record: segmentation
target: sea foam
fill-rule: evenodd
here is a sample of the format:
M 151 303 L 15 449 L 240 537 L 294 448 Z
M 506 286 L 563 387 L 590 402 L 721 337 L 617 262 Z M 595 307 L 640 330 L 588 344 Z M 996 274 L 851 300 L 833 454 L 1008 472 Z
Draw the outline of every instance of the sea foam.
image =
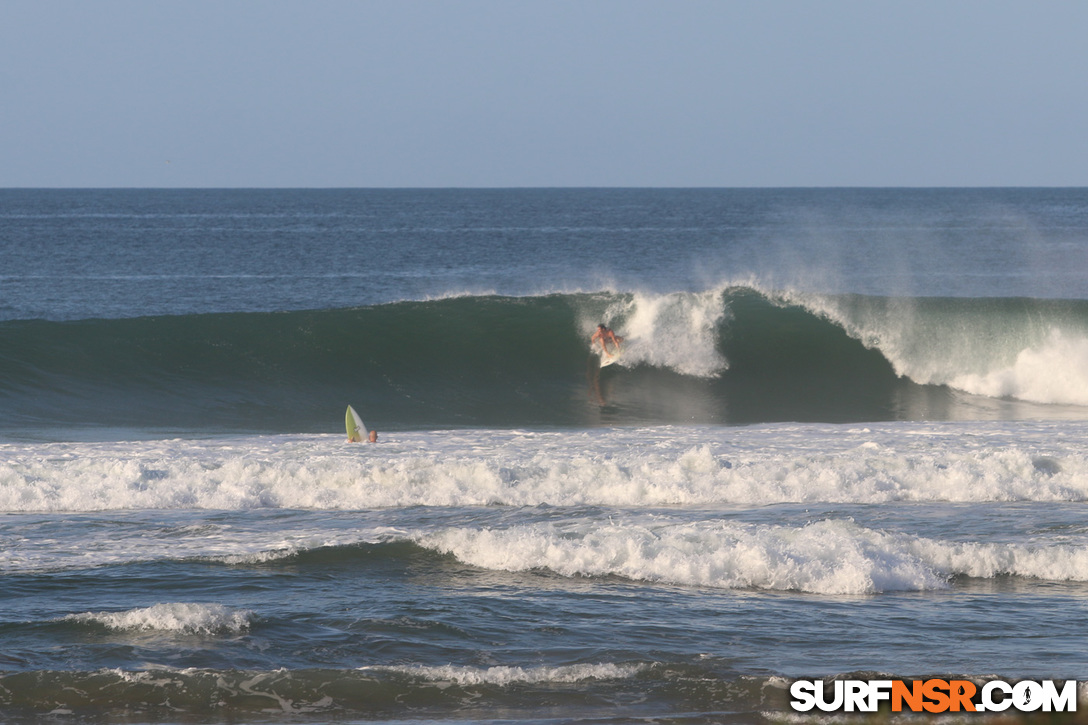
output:
M 567 577 L 617 576 L 638 581 L 711 588 L 788 590 L 827 594 L 865 594 L 892 591 L 919 591 L 945 588 L 953 575 L 990 578 L 1004 574 L 1060 581 L 1088 581 L 1088 547 L 1063 545 L 1038 546 L 944 541 L 865 528 L 847 520 L 824 520 L 798 527 L 757 525 L 727 521 L 690 523 L 614 523 L 603 526 L 596 520 L 555 524 L 534 524 L 501 529 L 456 528 L 417 536 L 420 544 L 481 568 L 502 571 L 548 570 Z
M 960 375 L 948 381 L 951 386 L 976 394 L 992 397 L 1010 397 L 1038 403 L 1088 406 L 1088 337 L 1068 334 L 1053 328 L 1042 343 L 1021 350 L 1012 364 L 977 374 Z
M 730 313 L 722 298 L 723 289 L 712 289 L 703 292 L 662 294 L 642 293 L 621 296 L 604 312 L 604 318 L 615 326 L 617 334 L 625 338 L 621 365 L 630 366 L 641 364 L 670 369 L 680 374 L 701 377 L 715 377 L 728 368 L 728 362 L 717 350 L 718 328 Z
M 213 634 L 226 633 L 235 634 L 248 630 L 253 613 L 247 610 L 231 609 L 219 604 L 179 603 L 162 603 L 149 607 L 117 612 L 100 612 L 73 614 L 64 617 L 65 621 L 100 625 L 113 630 L 178 632 L 189 634 Z
M 221 440 L 80 444 L 0 444 L 0 512 L 180 509 L 240 510 L 265 508 L 341 510 L 409 506 L 548 505 L 689 506 L 799 502 L 880 503 L 898 501 L 1088 501 L 1088 432 L 1083 425 L 1066 424 L 1057 438 L 1046 423 L 999 426 L 942 424 L 855 427 L 790 425 L 747 428 L 661 428 L 576 431 L 448 431 L 386 434 L 379 445 L 344 444 L 341 436 L 285 436 Z
M 1045 300 L 1009 300 L 888 298 L 785 292 L 766 292 L 769 298 L 783 304 L 795 304 L 830 320 L 867 346 L 879 350 L 899 374 L 921 384 L 949 386 L 968 393 L 993 398 L 1010 398 L 1033 403 L 1088 406 L 1088 323 L 1082 303 Z
M 495 666 L 484 668 L 452 665 L 438 666 L 413 665 L 407 666 L 371 666 L 358 668 L 362 671 L 398 673 L 431 682 L 456 684 L 461 686 L 563 683 L 575 683 L 590 680 L 627 679 L 646 669 L 646 665 L 623 665 L 608 663 L 540 667 Z

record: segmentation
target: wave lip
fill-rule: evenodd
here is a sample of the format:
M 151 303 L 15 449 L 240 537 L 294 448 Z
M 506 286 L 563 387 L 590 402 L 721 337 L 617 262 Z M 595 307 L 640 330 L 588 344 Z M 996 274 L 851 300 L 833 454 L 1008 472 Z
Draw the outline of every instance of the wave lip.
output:
M 144 608 L 139 608 L 118 612 L 94 612 L 66 615 L 62 621 L 96 625 L 119 631 L 140 631 L 175 632 L 187 634 L 239 634 L 249 629 L 253 615 L 252 611 L 231 609 L 219 604 L 179 603 L 162 603 Z
M 1003 367 L 996 367 L 983 373 L 972 373 L 956 376 L 948 382 L 950 386 L 978 395 L 996 398 L 1011 398 L 1045 404 L 1088 406 L 1088 336 L 1066 333 L 1056 328 L 1051 330 L 1043 341 L 1020 351 L 1012 363 Z
M 809 294 L 797 292 L 769 292 L 767 298 L 785 305 L 796 305 L 841 327 L 851 337 L 885 356 L 897 374 L 921 385 L 946 386 L 974 395 L 1049 405 L 1088 406 L 1088 301 L 1016 298 L 902 298 Z

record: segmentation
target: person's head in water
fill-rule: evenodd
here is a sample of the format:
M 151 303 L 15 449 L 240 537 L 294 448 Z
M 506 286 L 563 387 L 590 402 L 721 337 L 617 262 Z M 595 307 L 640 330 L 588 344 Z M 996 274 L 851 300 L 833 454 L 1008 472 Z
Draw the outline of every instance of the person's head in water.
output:
M 373 442 L 372 443 L 377 441 L 377 431 L 375 430 L 370 430 L 369 433 L 369 437 L 368 435 L 369 442 Z

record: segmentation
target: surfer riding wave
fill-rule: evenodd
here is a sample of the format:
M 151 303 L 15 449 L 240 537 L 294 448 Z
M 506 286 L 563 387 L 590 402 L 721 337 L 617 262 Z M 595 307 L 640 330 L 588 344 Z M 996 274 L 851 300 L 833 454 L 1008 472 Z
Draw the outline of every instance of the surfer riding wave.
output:
M 601 323 L 591 337 L 591 344 L 599 342 L 603 353 L 610 356 L 619 351 L 620 344 L 624 338 L 617 336 L 612 329 Z M 608 348 L 607 342 L 611 342 L 613 349 L 611 353 Z

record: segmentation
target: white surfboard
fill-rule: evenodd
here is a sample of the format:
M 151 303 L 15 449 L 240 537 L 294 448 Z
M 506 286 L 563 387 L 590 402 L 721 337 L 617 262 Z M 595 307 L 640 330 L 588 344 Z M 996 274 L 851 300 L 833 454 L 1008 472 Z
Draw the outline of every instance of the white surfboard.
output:
M 348 405 L 345 418 L 346 429 L 349 441 L 356 442 L 362 442 L 368 438 L 368 432 L 360 417 L 351 405 Z
M 623 348 L 619 348 L 612 352 L 599 351 L 600 361 L 600 367 L 603 368 L 611 365 L 619 361 L 622 356 Z

